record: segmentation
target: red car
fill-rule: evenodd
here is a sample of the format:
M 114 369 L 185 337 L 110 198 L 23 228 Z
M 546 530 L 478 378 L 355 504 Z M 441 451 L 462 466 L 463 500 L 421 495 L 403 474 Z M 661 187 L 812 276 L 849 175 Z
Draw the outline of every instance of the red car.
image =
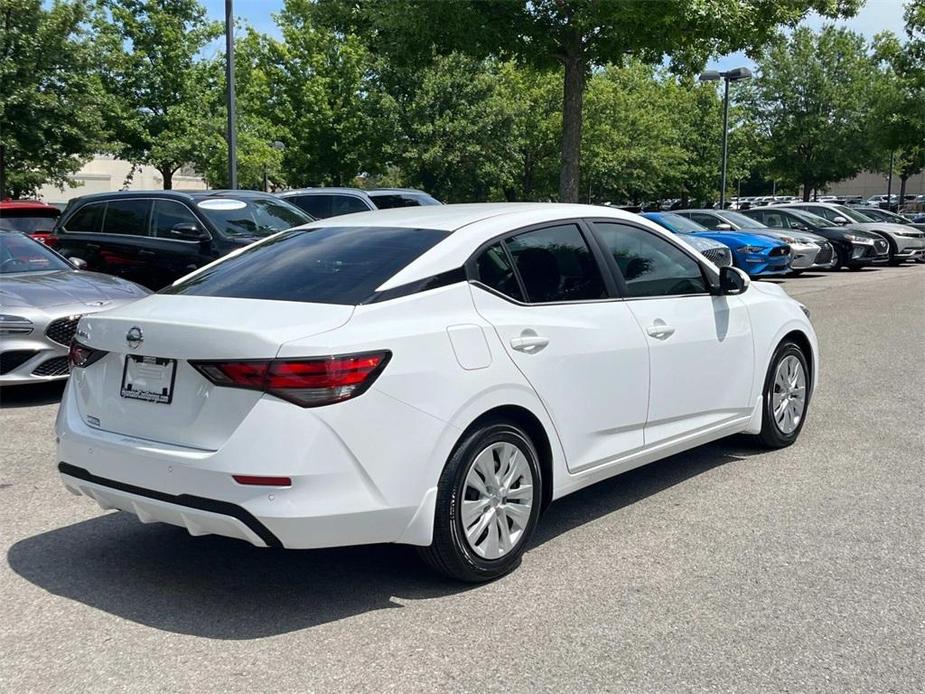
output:
M 40 241 L 44 242 L 49 237 L 57 219 L 61 212 L 57 207 L 37 200 L 15 200 L 5 199 L 0 201 L 0 229 L 4 229 L 22 232 Z

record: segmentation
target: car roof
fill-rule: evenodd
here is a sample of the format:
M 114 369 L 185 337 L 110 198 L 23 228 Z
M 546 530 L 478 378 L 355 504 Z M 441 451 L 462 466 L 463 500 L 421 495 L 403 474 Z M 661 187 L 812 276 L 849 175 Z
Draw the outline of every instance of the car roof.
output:
M 0 201 L 0 211 L 7 209 L 10 210 L 27 210 L 31 209 L 38 210 L 48 210 L 52 209 L 60 211 L 56 206 L 37 200 L 12 200 L 6 199 Z
M 307 187 L 279 192 L 277 195 L 283 198 L 294 195 L 310 195 L 333 194 L 347 194 L 362 197 L 366 195 L 367 191 L 358 188 L 346 187 Z
M 232 197 L 249 198 L 272 199 L 276 197 L 271 194 L 260 191 L 219 189 L 211 190 L 169 190 L 156 189 L 152 190 L 139 190 L 113 191 L 89 194 L 75 197 L 73 201 L 85 201 L 106 200 L 122 198 L 151 197 L 179 200 L 188 202 L 210 198 Z

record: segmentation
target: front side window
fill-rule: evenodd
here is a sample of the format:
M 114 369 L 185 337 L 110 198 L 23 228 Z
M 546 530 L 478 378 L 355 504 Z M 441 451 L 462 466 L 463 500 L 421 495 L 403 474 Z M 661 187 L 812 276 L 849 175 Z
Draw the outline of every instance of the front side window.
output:
M 103 211 L 105 208 L 105 203 L 92 203 L 83 206 L 72 215 L 67 221 L 64 226 L 65 230 L 69 232 L 99 232 Z
M 151 200 L 117 200 L 108 202 L 103 222 L 103 233 L 112 234 L 142 236 L 147 234 L 147 219 L 151 204 Z
M 507 240 L 506 245 L 513 259 L 526 291 L 528 301 L 538 303 L 602 299 L 608 296 L 597 264 L 577 225 L 565 224 L 520 234 Z
M 522 302 L 524 298 L 516 277 L 513 268 L 501 243 L 495 243 L 480 254 L 476 261 L 479 282 L 507 296 Z
M 727 221 L 736 226 L 743 229 L 752 228 L 760 228 L 762 224 L 749 216 L 733 211 L 725 211 L 721 216 L 723 220 Z
M 306 194 L 289 196 L 285 199 L 308 213 L 316 219 L 323 219 L 335 216 L 368 211 L 369 207 L 358 197 L 354 195 L 336 194 Z
M 693 221 L 709 229 L 714 228 L 718 224 L 723 222 L 712 215 L 700 213 L 691 213 L 687 216 Z
M 674 245 L 652 233 L 632 226 L 611 222 L 595 222 L 594 226 L 607 250 L 613 255 L 626 284 L 626 297 L 637 298 L 706 293 L 707 287 L 699 263 Z
M 293 230 L 249 247 L 239 254 L 231 256 L 177 285 L 164 289 L 161 293 L 352 305 L 358 304 L 371 297 L 379 286 L 447 236 L 449 232 L 436 230 L 381 227 L 324 227 Z
M 172 230 L 179 225 L 192 225 L 202 227 L 194 214 L 182 203 L 170 200 L 155 200 L 153 205 L 152 218 L 152 227 L 154 235 L 161 238 L 175 239 L 179 238 Z

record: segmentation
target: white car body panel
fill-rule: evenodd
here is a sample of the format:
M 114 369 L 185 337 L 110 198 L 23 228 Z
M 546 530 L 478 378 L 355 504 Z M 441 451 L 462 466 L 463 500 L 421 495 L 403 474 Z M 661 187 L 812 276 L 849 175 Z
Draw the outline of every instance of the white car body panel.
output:
M 86 369 L 75 369 L 57 416 L 58 458 L 66 487 L 94 498 L 104 507 L 130 511 L 147 521 L 162 521 L 187 527 L 193 534 L 218 533 L 265 545 L 304 548 L 380 542 L 430 544 L 437 487 L 443 467 L 466 429 L 482 416 L 501 407 L 533 418 L 548 443 L 548 495 L 551 500 L 623 471 L 732 433 L 760 429 L 761 392 L 770 357 L 784 336 L 796 330 L 809 345 L 815 385 L 818 359 L 815 333 L 799 305 L 775 285 L 755 282 L 741 296 L 691 296 L 526 305 L 507 300 L 474 282 L 460 282 L 380 302 L 353 306 L 178 295 L 154 295 L 127 307 L 81 320 L 80 341 L 110 353 Z M 457 230 L 378 287 L 380 291 L 461 267 L 479 246 L 501 234 L 546 221 L 585 218 L 623 218 L 690 250 L 683 240 L 628 212 L 579 205 L 529 204 L 407 208 L 349 215 L 311 226 L 397 226 Z M 295 358 L 346 354 L 389 349 L 392 358 L 367 392 L 341 403 L 306 409 L 263 392 L 217 386 L 188 364 L 188 360 Z M 126 353 L 178 359 L 173 403 L 165 405 L 121 398 L 119 390 Z M 231 475 L 290 477 L 291 488 L 238 485 Z M 240 509 L 240 517 L 206 508 L 186 509 L 176 498 L 198 497 Z M 550 341 L 539 350 L 519 351 L 511 346 L 527 329 Z M 137 326 L 144 332 L 144 343 L 133 349 L 125 343 L 128 329 Z M 668 338 L 647 334 L 658 320 L 675 329 Z M 273 542 L 241 518 L 257 519 Z M 67 471 L 76 468 L 93 477 L 87 480 Z M 708 274 L 717 269 L 703 259 Z

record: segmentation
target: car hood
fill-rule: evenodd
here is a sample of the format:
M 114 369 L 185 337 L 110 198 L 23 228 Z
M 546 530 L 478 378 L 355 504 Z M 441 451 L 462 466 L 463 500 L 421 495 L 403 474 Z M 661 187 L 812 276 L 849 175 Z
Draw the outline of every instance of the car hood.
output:
M 876 233 L 878 232 L 896 234 L 904 234 L 916 230 L 912 230 L 906 225 L 886 222 L 854 223 L 847 225 L 850 229 Z
M 19 307 L 29 307 L 42 308 L 74 304 L 83 304 L 89 307 L 103 307 L 114 302 L 121 302 L 149 295 L 149 291 L 131 282 L 116 277 L 92 272 L 72 270 L 60 270 L 62 271 L 4 274 L 0 283 L 0 308 Z
M 757 233 L 752 233 L 745 231 L 699 231 L 694 233 L 694 236 L 710 238 L 721 242 L 728 246 L 735 247 L 748 245 L 752 246 L 769 247 L 785 245 L 782 241 L 772 237 Z

